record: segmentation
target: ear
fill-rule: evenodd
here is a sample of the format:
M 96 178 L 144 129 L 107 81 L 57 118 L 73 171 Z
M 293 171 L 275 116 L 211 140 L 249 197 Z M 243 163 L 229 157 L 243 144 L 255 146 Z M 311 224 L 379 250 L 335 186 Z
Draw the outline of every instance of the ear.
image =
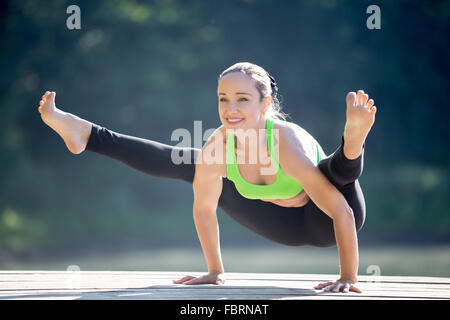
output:
M 270 96 L 269 96 L 265 98 L 263 102 L 263 113 L 265 114 L 270 106 L 270 105 L 272 101 L 272 97 Z

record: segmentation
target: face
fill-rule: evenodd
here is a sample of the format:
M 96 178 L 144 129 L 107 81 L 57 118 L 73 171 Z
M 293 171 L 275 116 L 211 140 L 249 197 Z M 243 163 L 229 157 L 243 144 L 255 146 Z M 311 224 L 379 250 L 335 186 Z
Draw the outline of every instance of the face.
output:
M 230 129 L 236 129 L 265 128 L 265 113 L 270 104 L 271 97 L 267 97 L 261 100 L 260 94 L 255 85 L 255 80 L 243 73 L 239 72 L 231 72 L 222 77 L 219 82 L 218 87 L 219 113 L 220 119 L 225 128 Z

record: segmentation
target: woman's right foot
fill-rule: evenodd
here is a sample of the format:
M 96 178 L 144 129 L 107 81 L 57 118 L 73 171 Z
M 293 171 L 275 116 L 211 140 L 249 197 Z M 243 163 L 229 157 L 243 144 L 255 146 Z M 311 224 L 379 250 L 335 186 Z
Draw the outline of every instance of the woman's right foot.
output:
M 64 141 L 69 151 L 75 154 L 79 154 L 85 150 L 90 134 L 92 124 L 89 122 L 55 107 L 55 99 L 56 93 L 47 91 L 42 97 L 38 111 L 40 112 L 42 120 L 50 127 L 57 132 Z
M 344 133 L 344 147 L 343 149 L 345 157 L 352 160 L 358 158 L 361 154 L 364 143 L 369 132 L 375 121 L 375 116 L 377 109 L 374 105 L 374 100 L 372 99 L 368 100 L 369 96 L 362 90 L 358 90 L 358 92 L 349 92 L 346 97 L 347 110 L 346 113 L 346 121 Z

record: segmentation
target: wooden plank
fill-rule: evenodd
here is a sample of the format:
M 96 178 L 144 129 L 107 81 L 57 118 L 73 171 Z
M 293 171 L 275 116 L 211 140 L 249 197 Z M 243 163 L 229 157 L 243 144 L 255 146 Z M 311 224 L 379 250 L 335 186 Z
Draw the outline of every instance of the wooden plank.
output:
M 326 274 L 310 274 L 258 273 L 227 273 L 227 279 L 244 280 L 254 280 L 258 279 L 265 280 L 270 280 L 289 281 L 293 280 L 302 281 L 327 281 L 334 280 L 339 276 Z M 172 279 L 176 279 L 184 276 L 188 274 L 197 275 L 205 274 L 202 272 L 194 272 L 190 271 L 178 272 L 153 272 L 115 271 L 80 271 L 84 276 L 103 277 L 114 276 L 118 276 L 122 275 L 127 277 L 140 279 L 149 277 L 153 278 Z M 380 276 L 377 278 L 382 282 L 436 283 L 445 283 L 450 284 L 450 278 L 436 277 L 381 276 Z M 62 271 L 0 271 L 0 283 L 3 275 L 12 275 L 16 274 L 22 278 L 27 275 L 31 275 L 35 277 L 40 277 L 41 275 L 50 274 L 54 277 L 65 277 L 69 274 L 76 274 L 76 272 Z M 359 282 L 374 282 L 374 276 L 359 275 L 358 278 Z
M 187 274 L 200 275 L 204 272 L 129 272 L 87 271 L 74 272 L 60 271 L 0 271 L 0 299 L 168 299 L 172 300 L 185 299 L 191 300 L 200 299 L 236 299 L 240 300 L 255 299 L 450 299 L 450 279 L 446 278 L 420 277 L 399 277 L 381 276 L 376 278 L 365 276 L 360 278 L 359 286 L 364 294 L 348 293 L 327 293 L 313 288 L 317 283 L 336 279 L 336 275 L 298 274 L 227 273 L 227 282 L 224 286 L 206 285 L 189 286 L 172 284 L 172 280 L 179 278 Z
M 241 300 L 268 299 L 302 299 L 306 298 L 317 299 L 322 299 L 326 298 L 335 299 L 347 298 L 360 299 L 370 298 L 387 299 L 450 299 L 447 297 L 443 297 L 439 294 L 431 295 L 418 295 L 413 292 L 408 293 L 404 292 L 395 295 L 379 293 L 371 294 L 358 294 L 354 293 L 348 294 L 327 293 L 317 294 L 284 293 L 244 292 L 236 293 L 232 294 L 228 292 L 202 292 L 195 294 L 188 294 L 185 292 L 158 292 L 145 290 L 135 291 L 106 291 L 98 290 L 96 291 L 64 292 L 51 292 L 47 291 L 33 292 L 13 292 L 3 295 L 1 299 L 25 299 L 32 298 L 36 299 L 53 297 L 55 299 L 73 297 L 80 299 L 151 299 L 190 300 L 200 300 L 235 299 Z
M 184 290 L 190 290 L 194 288 L 197 290 L 205 290 L 209 288 L 209 285 L 189 286 L 171 284 L 170 281 L 151 281 L 145 282 L 133 280 L 116 279 L 92 280 L 81 279 L 76 281 L 60 281 L 58 282 L 45 280 L 38 282 L 17 281 L 0 283 L 0 291 L 11 290 L 28 290 L 51 289 L 69 289 L 73 288 L 86 289 L 122 289 L 126 288 L 143 289 L 150 287 L 154 289 L 173 288 L 184 288 Z M 437 291 L 450 292 L 449 286 L 445 284 L 432 284 L 390 283 L 360 283 L 359 286 L 367 291 L 378 291 L 382 290 L 387 291 L 409 290 L 420 291 Z M 304 288 L 312 289 L 318 282 L 301 282 L 293 281 L 289 282 L 283 281 L 245 281 L 229 280 L 224 287 L 237 290 L 248 288 L 259 288 L 264 287 L 289 289 Z

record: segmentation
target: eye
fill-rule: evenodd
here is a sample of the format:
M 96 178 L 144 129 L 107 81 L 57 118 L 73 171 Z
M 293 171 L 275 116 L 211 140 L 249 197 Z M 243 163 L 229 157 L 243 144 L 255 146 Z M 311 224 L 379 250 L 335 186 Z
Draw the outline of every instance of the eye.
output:
M 248 101 L 248 99 L 244 97 L 240 98 L 239 97 L 238 101 Z M 224 102 L 229 101 L 225 98 L 220 98 L 219 101 Z

